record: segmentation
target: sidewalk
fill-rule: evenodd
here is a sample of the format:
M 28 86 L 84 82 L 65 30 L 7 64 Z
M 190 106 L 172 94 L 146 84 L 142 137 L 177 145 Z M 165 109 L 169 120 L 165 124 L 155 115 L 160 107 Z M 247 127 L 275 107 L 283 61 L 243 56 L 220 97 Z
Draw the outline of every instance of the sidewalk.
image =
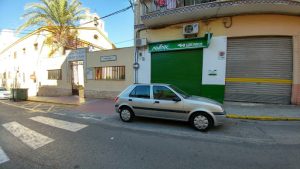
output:
M 252 103 L 230 102 L 225 102 L 224 107 L 227 113 L 227 118 L 247 119 L 254 120 L 277 121 L 300 121 L 300 106 L 290 105 L 265 104 Z M 113 100 L 109 99 L 83 99 L 76 96 L 66 96 L 64 97 L 30 97 L 29 101 L 49 103 L 68 105 L 74 105 L 76 110 L 83 112 L 97 114 L 115 114 L 114 105 Z
M 70 105 L 80 105 L 85 103 L 86 101 L 86 99 L 82 98 L 77 97 L 79 96 L 69 96 L 53 97 L 47 97 L 33 96 L 35 97 L 30 97 L 29 96 L 28 101 L 36 102 L 51 103 L 57 104 Z
M 252 103 L 230 102 L 224 102 L 224 107 L 227 113 L 229 118 L 247 119 L 256 120 L 270 120 L 272 121 L 277 120 L 281 121 L 285 120 L 295 120 L 300 121 L 300 106 L 290 105 L 265 104 Z

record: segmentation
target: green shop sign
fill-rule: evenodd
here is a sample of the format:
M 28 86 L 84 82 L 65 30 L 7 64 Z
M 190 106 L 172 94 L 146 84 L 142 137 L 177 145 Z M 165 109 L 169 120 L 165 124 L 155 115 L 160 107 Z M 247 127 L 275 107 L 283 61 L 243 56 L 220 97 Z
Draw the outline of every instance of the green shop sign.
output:
M 212 33 L 206 33 L 204 37 L 199 38 L 185 39 L 169 41 L 160 42 L 150 43 L 149 46 L 149 51 L 152 52 L 160 52 L 167 51 L 184 50 L 201 48 L 205 48 L 209 47 L 210 42 L 212 35 Z

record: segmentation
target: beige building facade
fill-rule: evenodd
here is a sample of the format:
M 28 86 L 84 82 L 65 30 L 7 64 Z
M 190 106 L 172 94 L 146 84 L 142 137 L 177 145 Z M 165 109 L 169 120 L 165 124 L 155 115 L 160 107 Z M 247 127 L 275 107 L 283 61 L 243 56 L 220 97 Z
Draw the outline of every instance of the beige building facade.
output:
M 190 39 L 199 38 L 199 43 L 206 33 L 212 34 L 212 39 L 207 39 L 208 45 L 188 49 L 186 48 L 175 49 L 184 55 L 197 49 L 202 61 L 197 68 L 201 71 L 199 81 L 202 84 L 194 87 L 201 89 L 198 94 L 221 101 L 236 101 L 283 104 L 300 104 L 300 43 L 299 39 L 300 31 L 300 2 L 293 0 L 246 0 L 248 1 L 236 0 L 234 1 L 228 0 L 201 1 L 185 0 L 174 1 L 170 0 L 162 1 L 142 0 L 136 1 L 135 24 L 136 40 L 144 39 L 148 43 L 137 47 L 137 53 L 136 57 L 140 65 L 138 72 L 138 82 L 164 82 L 161 77 L 155 75 L 156 70 L 164 70 L 155 65 L 157 58 L 163 59 L 170 55 L 173 49 L 172 45 L 181 45 Z M 186 34 L 185 29 L 186 25 L 197 25 L 197 31 L 192 34 Z M 177 85 L 188 90 L 187 85 L 172 80 Z M 192 66 L 196 64 L 186 65 L 174 63 L 173 67 L 188 66 Z M 165 50 L 153 50 L 154 47 L 160 47 L 165 46 Z M 210 89 L 219 91 L 216 93 L 206 92 Z
M 86 67 L 86 80 L 84 93 L 86 98 L 113 98 L 117 96 L 120 92 L 133 83 L 134 75 L 133 65 L 134 61 L 134 47 L 129 47 L 127 48 L 121 48 L 109 50 L 104 50 L 100 51 L 90 52 L 87 54 Z

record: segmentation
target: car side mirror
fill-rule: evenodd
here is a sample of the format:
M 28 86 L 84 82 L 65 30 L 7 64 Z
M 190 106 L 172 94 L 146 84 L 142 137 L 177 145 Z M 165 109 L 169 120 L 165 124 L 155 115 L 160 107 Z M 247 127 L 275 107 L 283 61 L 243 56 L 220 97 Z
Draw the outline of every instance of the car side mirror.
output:
M 178 102 L 182 100 L 178 97 L 174 97 L 172 100 L 176 102 Z

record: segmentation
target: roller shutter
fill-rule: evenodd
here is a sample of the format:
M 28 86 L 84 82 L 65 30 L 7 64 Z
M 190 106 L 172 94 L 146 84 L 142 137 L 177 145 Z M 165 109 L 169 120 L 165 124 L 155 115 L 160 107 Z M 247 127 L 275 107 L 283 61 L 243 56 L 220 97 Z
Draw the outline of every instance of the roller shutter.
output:
M 230 101 L 254 102 L 265 103 L 289 104 L 291 103 L 291 93 L 293 62 L 292 57 L 293 59 L 292 37 L 244 37 L 242 38 L 229 38 L 228 40 L 226 78 L 225 95 L 225 100 Z

